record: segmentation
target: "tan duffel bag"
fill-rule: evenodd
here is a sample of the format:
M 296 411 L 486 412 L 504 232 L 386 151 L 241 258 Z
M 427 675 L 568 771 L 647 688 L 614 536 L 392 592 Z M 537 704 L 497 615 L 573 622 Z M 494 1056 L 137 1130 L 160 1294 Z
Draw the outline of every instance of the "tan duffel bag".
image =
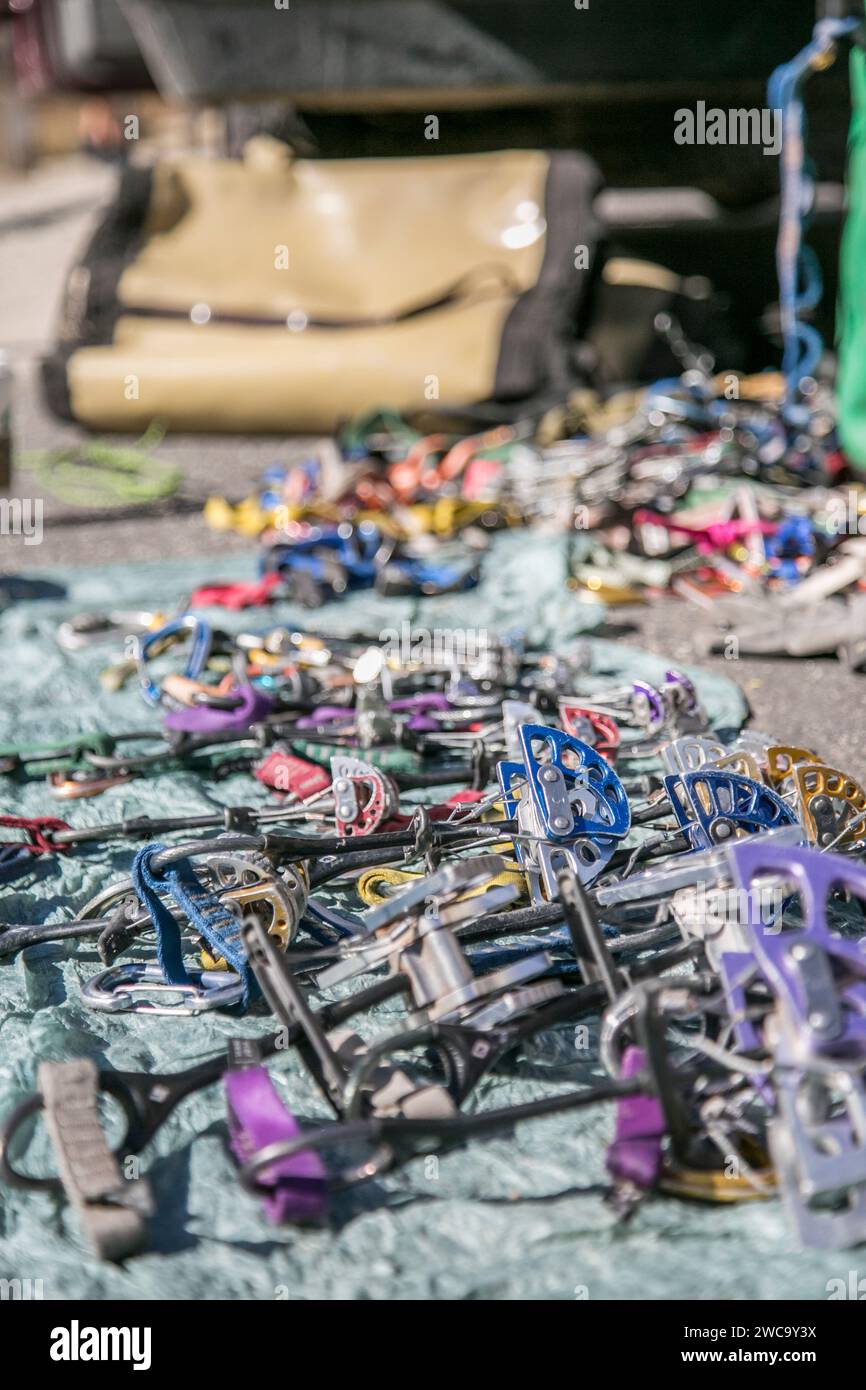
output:
M 492 420 L 561 400 L 580 380 L 574 356 L 601 233 L 592 208 L 599 181 L 593 163 L 580 154 L 512 151 L 428 158 L 332 160 L 295 159 L 286 145 L 262 136 L 249 143 L 243 160 L 185 158 L 127 172 L 115 202 L 69 277 L 60 344 L 43 368 L 49 400 L 57 412 L 94 428 L 139 431 L 156 417 L 171 429 L 260 432 L 322 431 L 383 403 L 408 412 L 425 407 L 477 407 Z

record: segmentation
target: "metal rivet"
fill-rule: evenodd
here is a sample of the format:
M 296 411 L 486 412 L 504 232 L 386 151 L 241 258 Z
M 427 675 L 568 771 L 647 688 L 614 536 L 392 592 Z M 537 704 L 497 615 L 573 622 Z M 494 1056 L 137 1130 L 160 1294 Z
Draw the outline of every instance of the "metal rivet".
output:
M 815 1030 L 822 1030 L 826 1028 L 831 1021 L 830 1017 L 825 1011 L 816 1010 L 810 1014 L 808 1018 L 809 1026 Z

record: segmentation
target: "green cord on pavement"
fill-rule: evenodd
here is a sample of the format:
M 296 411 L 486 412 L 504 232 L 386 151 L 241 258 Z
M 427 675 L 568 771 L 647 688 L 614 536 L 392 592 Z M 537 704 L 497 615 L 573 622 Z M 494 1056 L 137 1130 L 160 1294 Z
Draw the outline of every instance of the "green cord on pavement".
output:
M 32 471 L 45 491 L 73 506 L 108 507 L 150 503 L 173 495 L 180 487 L 183 475 L 181 470 L 166 461 L 155 458 L 153 452 L 163 440 L 165 430 L 154 422 L 135 445 L 118 446 L 95 440 L 53 450 L 38 451 L 22 456 L 22 466 Z

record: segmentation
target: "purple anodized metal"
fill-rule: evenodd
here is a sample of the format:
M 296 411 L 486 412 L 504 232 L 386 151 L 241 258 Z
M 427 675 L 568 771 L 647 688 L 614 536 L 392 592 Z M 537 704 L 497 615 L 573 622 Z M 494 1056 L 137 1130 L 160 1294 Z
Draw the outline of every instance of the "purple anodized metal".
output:
M 443 692 L 433 691 L 426 693 L 422 692 L 411 696 L 402 697 L 389 702 L 388 708 L 394 713 L 409 713 L 424 712 L 432 710 L 446 711 L 452 708 L 451 702 Z
M 242 686 L 239 691 L 240 701 L 232 710 L 199 705 L 167 712 L 164 722 L 165 727 L 174 731 L 196 733 L 213 733 L 231 730 L 243 730 L 265 718 L 274 710 L 273 699 L 251 686 Z
M 431 711 L 447 711 L 452 708 L 451 701 L 441 692 L 421 693 L 412 696 L 404 697 L 389 702 L 389 711 L 398 714 L 409 714 L 406 724 L 409 730 L 416 733 L 435 733 L 442 727 L 438 721 L 431 717 Z
M 632 685 L 632 701 L 640 722 L 645 724 L 645 734 L 652 735 L 658 733 L 664 726 L 667 714 L 663 698 L 657 688 L 642 680 L 635 680 Z M 642 704 L 646 707 L 647 714 L 645 720 L 640 718 L 640 708 Z
M 866 868 L 842 857 L 807 848 L 771 846 L 757 837 L 731 845 L 729 852 L 735 884 L 747 894 L 749 932 L 756 962 L 780 1003 L 804 1057 L 833 1058 L 866 1062 L 866 953 L 861 940 L 848 939 L 831 930 L 827 921 L 827 901 L 834 888 L 843 888 L 866 904 Z M 805 926 L 782 931 L 778 920 L 765 924 L 759 897 L 753 890 L 757 878 L 773 875 L 793 884 L 799 894 Z
M 690 678 L 675 668 L 666 670 L 662 694 L 668 689 L 672 694 L 677 693 L 681 701 L 683 712 L 688 715 L 695 715 L 699 713 L 700 707 L 695 688 Z
M 344 706 L 323 705 L 315 708 L 311 713 L 298 719 L 295 726 L 297 730 L 310 731 L 316 731 L 323 727 L 342 723 L 351 724 L 355 719 L 354 711 Z

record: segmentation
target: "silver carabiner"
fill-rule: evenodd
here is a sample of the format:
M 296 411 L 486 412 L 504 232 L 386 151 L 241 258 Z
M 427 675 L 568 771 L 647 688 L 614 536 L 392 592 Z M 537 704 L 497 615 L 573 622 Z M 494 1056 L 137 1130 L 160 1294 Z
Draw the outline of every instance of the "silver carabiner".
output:
M 125 962 L 102 971 L 87 982 L 81 989 L 81 998 L 89 1007 L 110 1013 L 127 1012 L 172 1016 L 195 1016 L 203 1012 L 240 1003 L 244 996 L 244 983 L 234 972 L 216 971 L 199 973 L 198 979 L 176 984 L 167 982 L 158 965 L 135 962 Z M 176 1003 L 159 1003 L 165 996 L 177 996 Z

